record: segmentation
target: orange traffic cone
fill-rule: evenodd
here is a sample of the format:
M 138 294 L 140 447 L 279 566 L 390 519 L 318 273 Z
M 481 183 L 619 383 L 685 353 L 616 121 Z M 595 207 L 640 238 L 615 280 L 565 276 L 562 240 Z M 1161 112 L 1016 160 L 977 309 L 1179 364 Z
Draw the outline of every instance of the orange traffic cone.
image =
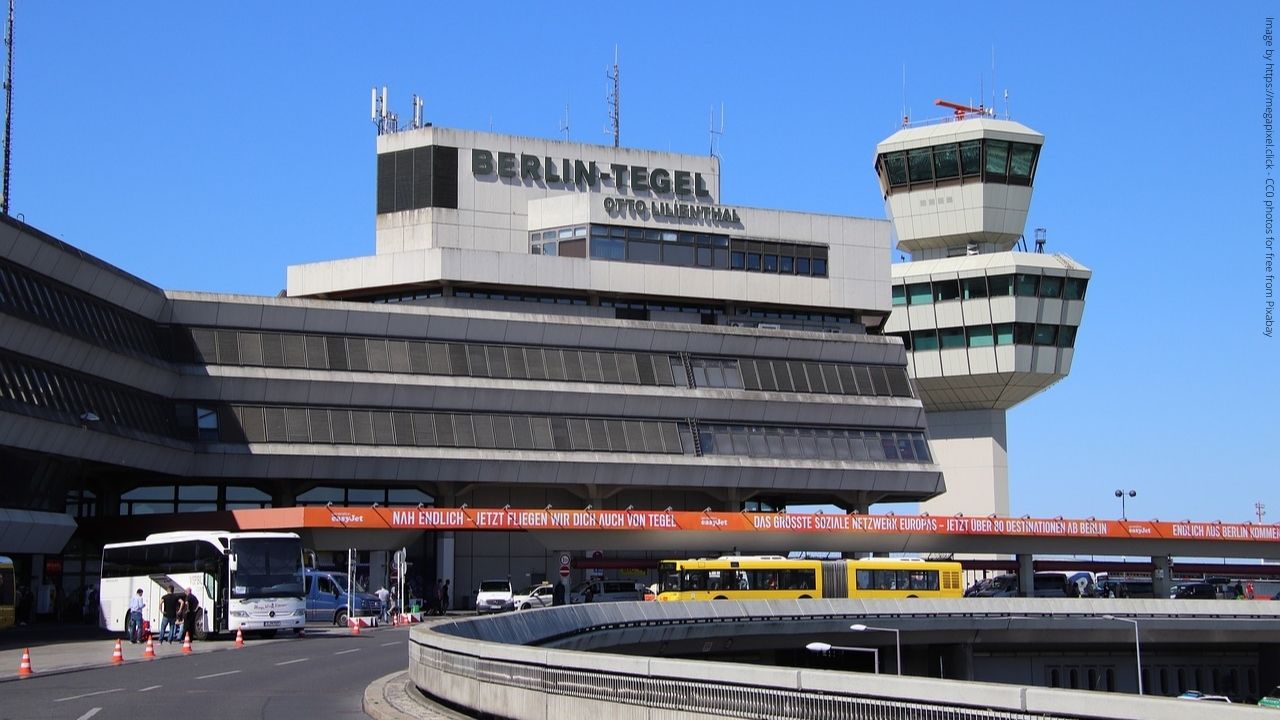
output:
M 184 639 L 182 649 L 183 654 L 188 654 L 192 653 L 192 648 L 190 638 L 190 632 L 184 634 Z
M 111 662 L 114 664 L 119 664 L 124 662 L 121 640 L 116 639 Z
M 21 677 L 27 677 L 33 674 L 30 658 L 29 649 L 24 649 L 21 659 L 18 674 Z
M 144 653 L 144 658 L 151 659 L 156 658 L 152 639 L 149 635 L 148 637 Z
M 244 642 L 242 629 L 237 629 L 237 633 L 235 643 L 235 647 L 240 648 L 244 647 Z

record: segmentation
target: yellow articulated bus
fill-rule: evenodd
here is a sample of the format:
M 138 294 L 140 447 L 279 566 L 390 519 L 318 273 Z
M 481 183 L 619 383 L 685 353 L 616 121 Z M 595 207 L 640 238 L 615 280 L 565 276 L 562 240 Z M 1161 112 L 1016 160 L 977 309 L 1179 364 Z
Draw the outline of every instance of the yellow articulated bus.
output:
M 958 598 L 962 596 L 962 568 L 959 562 L 939 562 L 905 558 L 878 558 L 827 560 L 791 559 L 779 556 L 722 556 L 724 557 L 664 561 L 659 565 L 661 582 L 657 601 L 841 598 Z

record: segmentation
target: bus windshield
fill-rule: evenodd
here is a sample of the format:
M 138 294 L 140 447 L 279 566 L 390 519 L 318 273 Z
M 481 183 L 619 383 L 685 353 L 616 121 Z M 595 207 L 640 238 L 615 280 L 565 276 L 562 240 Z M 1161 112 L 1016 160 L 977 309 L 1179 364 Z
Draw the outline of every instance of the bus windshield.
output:
M 677 564 L 670 562 L 661 562 L 659 572 L 661 580 L 660 592 L 677 592 L 681 591 L 680 574 Z
M 304 589 L 301 541 L 296 538 L 236 538 L 231 540 L 231 552 L 236 554 L 237 569 L 233 574 L 230 591 L 231 598 L 278 597 L 284 595 L 304 596 Z

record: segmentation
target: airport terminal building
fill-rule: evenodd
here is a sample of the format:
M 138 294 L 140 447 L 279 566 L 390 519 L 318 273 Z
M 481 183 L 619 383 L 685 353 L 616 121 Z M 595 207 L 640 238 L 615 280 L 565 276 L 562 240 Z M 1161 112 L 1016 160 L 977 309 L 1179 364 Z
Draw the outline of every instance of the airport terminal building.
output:
M 719 159 L 429 127 L 378 136 L 375 254 L 289 267 L 286 297 L 265 297 L 165 291 L 10 217 L 0 223 L 0 554 L 15 556 L 33 586 L 60 587 L 68 596 L 95 576 L 100 543 L 164 529 L 218 526 L 227 510 L 262 507 L 407 505 L 739 510 L 825 503 L 863 512 L 873 503 L 928 501 L 946 490 L 902 339 L 884 334 L 893 308 L 890 225 L 887 221 L 731 206 L 721 201 Z M 521 534 L 433 532 L 415 538 L 411 552 L 420 583 L 452 577 L 457 605 L 482 577 L 540 580 L 553 570 L 549 548 L 533 547 Z M 384 559 L 369 556 L 375 578 Z

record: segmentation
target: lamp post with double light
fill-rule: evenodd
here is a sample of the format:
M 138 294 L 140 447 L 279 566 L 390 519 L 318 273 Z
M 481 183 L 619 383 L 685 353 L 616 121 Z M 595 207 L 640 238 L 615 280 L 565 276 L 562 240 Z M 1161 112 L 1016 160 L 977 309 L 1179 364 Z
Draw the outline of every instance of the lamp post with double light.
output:
M 901 658 L 900 630 L 894 628 L 874 627 L 859 623 L 850 626 L 850 630 L 861 632 L 871 631 L 890 632 L 894 633 L 895 637 L 895 655 L 897 673 L 900 677 L 902 673 Z
M 1134 626 L 1135 640 L 1135 650 L 1137 673 L 1137 678 L 1138 694 L 1143 696 L 1144 692 L 1143 684 L 1139 632 L 1139 624 L 1137 619 L 1119 617 L 1109 614 L 1100 616 L 1105 620 L 1120 621 L 1130 623 Z
M 847 652 L 864 652 L 873 654 L 874 673 L 879 675 L 879 650 L 875 648 L 851 646 L 838 646 L 823 642 L 812 642 L 806 645 L 806 649 L 812 652 L 820 654 L 826 654 L 833 650 Z
M 1117 498 L 1121 499 L 1122 505 L 1122 520 L 1127 520 L 1126 501 L 1126 497 L 1133 498 L 1137 495 L 1136 490 L 1131 489 L 1126 491 L 1118 489 L 1114 493 Z

